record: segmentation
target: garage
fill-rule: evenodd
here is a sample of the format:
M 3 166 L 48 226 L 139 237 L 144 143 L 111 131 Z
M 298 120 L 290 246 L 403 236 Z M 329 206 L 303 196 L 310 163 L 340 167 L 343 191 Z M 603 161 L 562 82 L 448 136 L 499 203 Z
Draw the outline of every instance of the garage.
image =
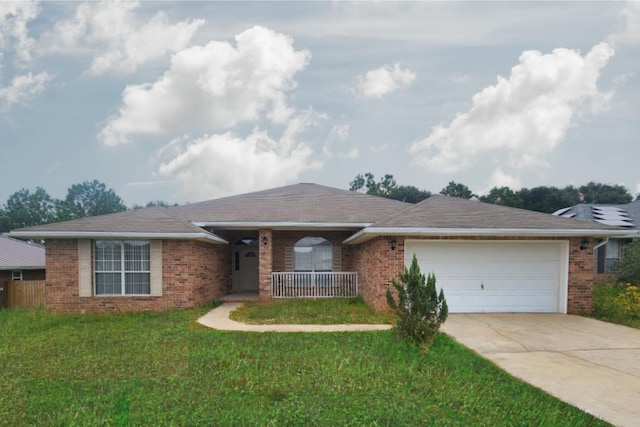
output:
M 450 312 L 454 313 L 477 312 L 553 312 L 566 313 L 566 299 L 569 241 L 521 241 L 405 240 L 405 264 L 410 265 L 414 252 L 417 257 L 421 270 L 425 274 L 431 272 L 435 273 L 438 288 L 443 288 Z

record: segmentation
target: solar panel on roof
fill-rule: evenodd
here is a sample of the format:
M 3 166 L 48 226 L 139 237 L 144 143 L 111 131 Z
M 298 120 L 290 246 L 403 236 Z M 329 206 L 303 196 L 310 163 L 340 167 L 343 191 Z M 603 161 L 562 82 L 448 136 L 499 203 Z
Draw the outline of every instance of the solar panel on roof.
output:
M 572 218 L 576 216 L 576 213 L 572 212 L 570 212 L 560 215 L 561 217 L 568 218 Z
M 610 213 L 595 213 L 592 215 L 596 218 L 601 219 L 613 219 L 626 220 L 630 220 L 629 216 L 622 215 L 615 213 L 614 214 Z
M 620 208 L 611 206 L 592 206 L 592 211 L 609 212 L 624 212 L 624 210 Z
M 571 207 L 566 207 L 568 208 L 563 208 L 556 211 L 551 214 L 557 216 L 561 216 L 564 214 L 568 211 L 572 209 Z

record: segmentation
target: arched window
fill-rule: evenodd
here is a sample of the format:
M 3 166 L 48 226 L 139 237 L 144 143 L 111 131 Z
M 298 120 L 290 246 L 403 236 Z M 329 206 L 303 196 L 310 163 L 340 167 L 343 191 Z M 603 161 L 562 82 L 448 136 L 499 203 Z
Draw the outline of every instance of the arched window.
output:
M 322 237 L 304 237 L 297 242 L 294 246 L 294 271 L 301 272 L 328 272 L 332 271 L 333 261 L 333 249 L 331 243 Z

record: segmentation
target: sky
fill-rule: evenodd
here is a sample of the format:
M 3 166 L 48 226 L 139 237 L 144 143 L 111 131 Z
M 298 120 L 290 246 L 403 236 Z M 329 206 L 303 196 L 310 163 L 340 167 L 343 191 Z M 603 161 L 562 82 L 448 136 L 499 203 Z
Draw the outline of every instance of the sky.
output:
M 393 175 L 398 183 L 438 192 L 451 181 L 463 183 L 480 196 L 496 186 L 520 187 L 582 185 L 590 181 L 625 185 L 633 195 L 640 193 L 638 162 L 640 155 L 640 2 L 321 2 L 134 2 L 4 2 L 0 2 L 0 206 L 17 190 L 43 187 L 53 198 L 64 198 L 70 185 L 96 179 L 113 189 L 130 206 L 156 200 L 182 204 L 303 182 L 309 182 L 347 189 L 357 174 Z

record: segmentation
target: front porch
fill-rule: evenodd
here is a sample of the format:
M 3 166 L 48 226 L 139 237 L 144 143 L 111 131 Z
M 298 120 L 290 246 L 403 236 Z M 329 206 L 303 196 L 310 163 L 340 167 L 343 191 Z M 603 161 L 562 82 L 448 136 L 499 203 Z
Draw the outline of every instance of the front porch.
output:
M 259 294 L 256 290 L 255 292 L 244 292 L 227 294 L 221 298 L 221 301 L 227 303 L 231 302 L 242 303 L 254 301 L 259 301 Z
M 358 296 L 358 277 L 357 272 L 273 272 L 271 275 L 271 298 L 349 298 Z

